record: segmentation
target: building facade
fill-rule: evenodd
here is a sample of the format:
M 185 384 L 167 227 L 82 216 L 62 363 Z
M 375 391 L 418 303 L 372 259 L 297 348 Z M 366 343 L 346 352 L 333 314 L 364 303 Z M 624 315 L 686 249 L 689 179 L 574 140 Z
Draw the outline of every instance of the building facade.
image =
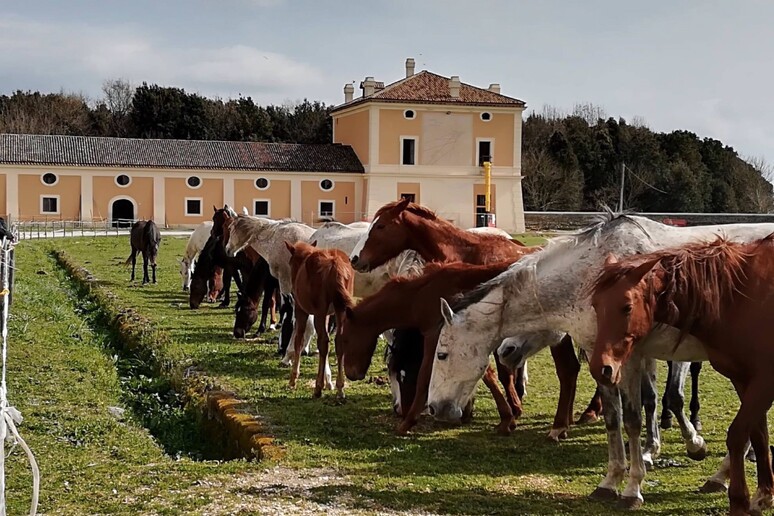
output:
M 210 219 L 212 206 L 246 207 L 251 214 L 277 218 L 289 217 L 313 225 L 331 217 L 344 223 L 368 219 L 383 204 L 406 196 L 435 210 L 438 214 L 463 227 L 474 227 L 488 197 L 499 228 L 517 232 L 525 230 L 521 189 L 521 117 L 525 102 L 501 94 L 497 83 L 485 90 L 423 70 L 415 75 L 413 59 L 406 60 L 406 77 L 386 86 L 368 76 L 361 84 L 362 95 L 354 99 L 354 85 L 344 86 L 345 102 L 333 109 L 333 144 L 321 145 L 109 138 L 68 136 L 0 134 L 0 212 L 15 220 L 111 220 L 153 219 L 163 226 L 193 226 Z M 486 191 L 483 162 L 491 162 L 491 187 Z

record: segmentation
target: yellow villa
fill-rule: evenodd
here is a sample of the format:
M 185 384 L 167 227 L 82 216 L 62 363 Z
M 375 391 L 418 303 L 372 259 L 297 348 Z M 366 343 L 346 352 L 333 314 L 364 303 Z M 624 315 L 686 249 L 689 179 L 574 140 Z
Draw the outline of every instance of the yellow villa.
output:
M 344 86 L 345 102 L 333 109 L 333 144 L 320 145 L 209 141 L 136 139 L 43 135 L 0 134 L 0 212 L 15 220 L 97 220 L 150 219 L 169 227 L 189 227 L 211 218 L 212 208 L 226 203 L 240 210 L 244 206 L 252 214 L 276 218 L 290 217 L 314 225 L 324 217 L 346 222 L 368 219 L 382 204 L 407 196 L 463 227 L 474 227 L 487 207 L 483 162 L 491 162 L 490 211 L 496 215 L 497 226 L 510 231 L 524 231 L 520 166 L 522 101 L 501 94 L 497 83 L 485 90 L 423 70 L 415 75 L 413 58 L 406 61 L 406 77 L 386 86 L 368 76 L 361 84 L 362 95 L 355 98 L 353 84 Z

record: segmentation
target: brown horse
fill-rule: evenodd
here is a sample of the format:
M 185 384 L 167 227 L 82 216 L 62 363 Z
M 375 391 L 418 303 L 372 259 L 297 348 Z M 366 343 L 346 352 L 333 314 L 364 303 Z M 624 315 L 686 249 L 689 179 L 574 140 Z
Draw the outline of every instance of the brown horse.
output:
M 319 397 L 324 386 L 331 388 L 330 372 L 328 362 L 329 340 L 327 325 L 327 317 L 334 313 L 337 321 L 341 321 L 345 311 L 353 306 L 352 297 L 354 286 L 354 274 L 346 254 L 336 249 L 316 249 L 316 241 L 311 244 L 303 242 L 290 243 L 286 241 L 285 244 L 289 252 L 293 294 L 295 302 L 295 327 L 294 354 L 289 386 L 294 389 L 300 372 L 300 361 L 304 340 L 304 330 L 310 315 L 314 317 L 314 326 L 316 331 L 319 354 L 319 364 L 314 396 Z M 338 368 L 336 386 L 338 398 L 344 398 L 344 357 L 341 349 L 337 344 L 336 349 Z M 337 334 L 340 330 L 340 324 L 337 328 Z
M 473 265 L 457 262 L 445 264 L 428 264 L 422 276 L 414 278 L 393 278 L 379 292 L 362 300 L 357 306 L 346 310 L 337 339 L 337 349 L 344 354 L 345 371 L 349 380 L 359 380 L 364 378 L 369 367 L 377 344 L 378 336 L 386 330 L 416 328 L 422 332 L 423 338 L 422 362 L 417 380 L 416 392 L 409 410 L 403 409 L 403 419 L 398 428 L 398 433 L 407 433 L 416 423 L 419 415 L 425 408 L 440 324 L 442 320 L 439 305 L 441 298 L 449 299 L 456 295 L 469 290 L 505 271 L 515 260 L 510 260 L 491 265 Z M 497 429 L 501 434 L 509 434 L 515 424 L 514 415 L 518 417 L 521 413 L 521 405 L 517 404 L 514 412 L 508 404 L 497 386 L 494 371 L 490 366 L 484 379 L 494 396 L 502 420 Z
M 160 243 L 161 236 L 157 226 L 152 220 L 138 221 L 133 224 L 130 234 L 131 254 L 125 263 L 132 265 L 131 281 L 135 281 L 136 255 L 141 252 L 143 259 L 143 285 L 150 282 L 148 270 L 148 264 L 150 263 L 152 270 L 152 282 L 156 284 L 156 259 Z
M 515 260 L 535 250 L 519 243 L 496 235 L 466 231 L 439 217 L 432 211 L 420 205 L 402 199 L 385 205 L 377 211 L 367 234 L 361 240 L 351 254 L 351 261 L 355 269 L 365 271 L 373 269 L 407 249 L 416 250 L 425 261 L 445 263 L 459 261 L 475 264 L 488 264 L 510 259 Z M 566 429 L 571 425 L 577 378 L 580 367 L 571 339 L 567 338 L 550 348 L 560 383 L 562 405 L 556 413 L 564 415 L 556 421 L 549 437 L 555 439 L 566 436 Z M 497 371 L 513 407 L 516 407 L 514 386 L 519 395 L 524 395 L 523 370 L 515 372 L 520 381 L 514 385 L 514 373 L 502 364 L 496 356 Z M 578 422 L 596 421 L 602 411 L 601 399 L 597 391 Z
M 774 479 L 768 445 L 767 413 L 774 399 L 774 348 L 770 343 L 774 331 L 774 239 L 773 235 L 747 244 L 733 243 L 723 239 L 629 257 L 619 262 L 610 255 L 593 287 L 592 302 L 597 314 L 597 336 L 590 366 L 593 376 L 604 385 L 617 384 L 621 378 L 621 369 L 634 350 L 641 356 L 688 354 L 700 359 L 705 355 L 716 370 L 731 380 L 742 404 L 727 433 L 730 468 L 730 485 L 728 490 L 731 515 L 756 514 L 774 504 Z M 758 489 L 751 506 L 744 474 L 744 458 L 748 439 L 756 452 Z M 680 334 L 670 350 L 644 339 L 658 323 L 680 329 Z

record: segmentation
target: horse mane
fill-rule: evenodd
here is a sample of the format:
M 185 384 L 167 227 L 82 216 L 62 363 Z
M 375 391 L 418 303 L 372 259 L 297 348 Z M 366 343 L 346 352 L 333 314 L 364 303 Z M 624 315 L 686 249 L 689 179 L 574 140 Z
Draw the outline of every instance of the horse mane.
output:
M 435 212 L 424 206 L 411 202 L 407 206 L 404 210 L 429 220 L 439 220 Z M 373 218 L 375 219 L 385 212 L 394 208 L 402 201 L 393 201 L 386 204 L 377 210 Z

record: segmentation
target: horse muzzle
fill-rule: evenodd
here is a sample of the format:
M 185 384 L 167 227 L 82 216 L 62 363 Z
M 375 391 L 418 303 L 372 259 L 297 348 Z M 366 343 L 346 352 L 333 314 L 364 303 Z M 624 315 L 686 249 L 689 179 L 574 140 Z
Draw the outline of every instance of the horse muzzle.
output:
M 358 272 L 364 273 L 370 271 L 368 262 L 363 260 L 357 255 L 350 257 L 350 262 L 353 268 Z
M 462 409 L 454 403 L 448 402 L 443 402 L 441 403 L 431 403 L 428 408 L 430 415 L 434 417 L 436 420 L 448 422 L 458 422 L 462 419 L 463 413 Z

